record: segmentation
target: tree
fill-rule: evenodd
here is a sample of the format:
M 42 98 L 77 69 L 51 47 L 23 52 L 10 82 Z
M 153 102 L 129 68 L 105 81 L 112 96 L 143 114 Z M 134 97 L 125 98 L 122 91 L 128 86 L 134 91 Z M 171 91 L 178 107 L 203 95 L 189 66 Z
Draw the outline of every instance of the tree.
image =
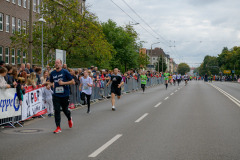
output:
M 155 69 L 157 71 L 159 70 L 160 73 L 161 71 L 164 72 L 167 69 L 167 65 L 166 65 L 165 58 L 162 59 L 162 56 L 160 56 L 158 59 L 159 59 L 159 62 L 157 63 L 157 62 L 155 63 Z M 158 63 L 159 63 L 159 68 L 158 68 Z M 162 68 L 162 64 L 163 64 L 163 68 Z M 163 60 L 163 61 L 162 61 Z M 162 70 L 163 69 L 163 70 Z
M 120 26 L 117 26 L 116 22 L 115 22 L 111 20 L 106 21 L 108 22 L 103 22 L 102 24 L 103 32 L 108 42 L 109 43 L 113 46 L 116 53 L 113 58 L 111 62 L 111 67 L 113 68 L 117 67 L 121 69 L 126 71 L 129 68 L 138 68 L 139 66 L 139 50 L 141 47 L 141 42 L 137 43 L 138 38 L 138 34 L 137 33 L 133 28 L 132 26 L 128 25 L 124 27 Z
M 149 63 L 149 59 L 151 59 L 147 56 L 148 55 L 143 53 L 143 52 L 140 52 L 138 57 L 139 67 L 141 69 L 146 68 L 146 67 Z
M 178 74 L 179 72 L 182 76 L 183 75 L 191 70 L 190 69 L 190 68 L 188 64 L 184 63 L 180 63 L 178 66 Z
M 108 43 L 104 36 L 102 28 L 98 21 L 97 16 L 87 11 L 87 10 L 82 14 L 79 13 L 80 5 L 78 1 L 72 0 L 60 0 L 56 1 L 50 0 L 42 0 L 43 5 L 41 8 L 41 15 L 43 14 L 46 21 L 44 24 L 44 52 L 45 62 L 47 62 L 47 58 L 51 59 L 56 49 L 66 50 L 67 54 L 67 62 L 70 67 L 86 67 L 90 65 L 96 65 L 99 67 L 109 67 L 110 62 L 115 53 L 112 45 Z M 35 63 L 40 65 L 41 49 L 41 22 L 35 22 L 33 26 L 33 57 L 35 57 Z M 23 52 L 27 52 L 28 46 L 28 34 L 21 32 L 21 34 L 18 33 L 11 37 L 12 41 L 12 47 L 21 49 Z

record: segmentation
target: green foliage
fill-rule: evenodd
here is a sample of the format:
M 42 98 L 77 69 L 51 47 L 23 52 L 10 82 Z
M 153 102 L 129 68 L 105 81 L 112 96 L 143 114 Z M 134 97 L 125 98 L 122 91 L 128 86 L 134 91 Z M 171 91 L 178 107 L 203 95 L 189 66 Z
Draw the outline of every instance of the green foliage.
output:
M 67 62 L 69 67 L 87 67 L 91 65 L 95 65 L 101 68 L 105 67 L 109 67 L 110 62 L 114 56 L 115 52 L 113 46 L 106 41 L 102 28 L 98 21 L 97 17 L 93 14 L 87 11 L 85 11 L 82 15 L 79 13 L 80 7 L 79 1 L 71 0 L 60 0 L 56 1 L 48 0 L 43 0 L 43 6 L 41 9 L 41 14 L 44 14 L 44 18 L 46 22 L 43 27 L 44 39 L 44 60 L 45 64 L 48 63 L 47 60 L 52 59 L 51 62 L 54 62 L 53 54 L 55 51 L 55 49 L 59 49 L 66 50 L 67 54 Z M 40 59 L 41 55 L 41 44 L 42 22 L 35 22 L 33 26 L 33 53 L 34 61 L 37 65 L 41 63 Z M 27 52 L 28 46 L 28 39 L 29 35 L 22 32 L 21 34 L 18 33 L 11 37 L 12 43 L 12 47 L 21 49 L 23 51 Z
M 159 70 L 159 72 L 165 72 L 166 69 L 167 69 L 166 61 L 165 61 L 165 58 L 162 59 L 162 57 L 159 57 L 159 68 L 158 68 L 158 63 L 155 64 L 155 69 L 157 71 Z M 162 68 L 162 66 L 164 67 Z M 162 70 L 162 69 L 164 69 Z M 162 64 L 163 64 L 163 65 Z
M 191 70 L 190 69 L 190 68 L 188 64 L 184 63 L 180 63 L 178 66 L 178 74 L 179 72 L 182 76 L 183 75 Z
M 227 47 L 224 47 L 221 54 L 217 54 L 219 55 L 217 57 L 206 55 L 203 61 L 203 62 L 199 68 L 200 75 L 205 75 L 206 73 L 209 75 L 219 75 L 219 72 L 223 72 L 225 70 L 234 70 L 234 68 L 236 69 L 235 72 L 236 74 L 240 74 L 240 70 L 237 68 L 240 68 L 240 47 L 238 47 L 236 46 L 229 50 Z M 217 67 L 210 67 L 212 66 L 219 66 Z
M 143 55 L 139 54 L 139 50 L 141 47 L 142 42 L 138 43 L 137 42 L 138 38 L 138 34 L 137 33 L 133 28 L 132 26 L 128 25 L 124 26 L 126 27 L 117 26 L 116 22 L 112 21 L 113 20 L 108 20 L 108 22 L 104 22 L 101 24 L 103 29 L 103 32 L 108 42 L 109 43 L 113 46 L 116 53 L 113 57 L 113 58 L 110 64 L 111 68 L 115 68 L 116 67 L 120 68 L 120 70 L 125 70 L 125 71 L 130 68 L 139 68 L 142 63 L 145 66 L 148 62 L 144 60 L 141 59 Z

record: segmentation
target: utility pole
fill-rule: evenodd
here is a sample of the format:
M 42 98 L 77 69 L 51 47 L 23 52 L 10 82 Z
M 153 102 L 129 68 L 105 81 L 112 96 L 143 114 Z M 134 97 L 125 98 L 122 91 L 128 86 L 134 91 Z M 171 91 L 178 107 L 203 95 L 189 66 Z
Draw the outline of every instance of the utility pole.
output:
M 32 51 L 32 46 L 33 40 L 32 36 L 33 24 L 33 0 L 30 0 L 30 4 L 29 15 L 29 44 L 28 59 L 29 64 L 30 62 L 30 64 L 31 69 L 33 64 Z
M 162 54 L 162 74 L 163 72 L 163 52 Z

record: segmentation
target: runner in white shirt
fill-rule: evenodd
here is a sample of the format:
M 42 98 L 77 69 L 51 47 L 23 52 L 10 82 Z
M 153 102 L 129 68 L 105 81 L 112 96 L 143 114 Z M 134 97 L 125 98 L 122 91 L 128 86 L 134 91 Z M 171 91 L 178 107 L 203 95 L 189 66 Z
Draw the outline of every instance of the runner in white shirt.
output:
M 188 78 L 189 79 L 187 74 L 186 72 L 184 76 L 185 86 L 187 85 Z
M 81 93 L 84 94 L 80 96 L 83 97 L 83 98 L 85 102 L 85 97 L 87 98 L 87 102 L 88 108 L 87 113 L 88 113 L 92 112 L 90 110 L 90 100 L 92 92 L 93 81 L 92 80 L 88 75 L 88 72 L 86 71 L 84 71 L 84 76 L 80 79 L 80 83 L 79 90 L 83 92 Z
M 176 78 L 178 82 L 178 87 L 181 81 L 181 76 L 182 78 L 181 74 L 178 73 L 177 77 Z
M 176 83 L 176 74 L 174 73 L 172 77 L 173 79 L 174 87 Z

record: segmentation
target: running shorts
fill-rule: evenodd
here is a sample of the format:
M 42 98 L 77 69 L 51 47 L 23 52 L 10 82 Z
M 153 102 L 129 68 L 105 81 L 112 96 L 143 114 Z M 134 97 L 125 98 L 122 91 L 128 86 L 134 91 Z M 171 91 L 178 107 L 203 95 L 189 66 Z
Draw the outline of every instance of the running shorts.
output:
M 121 88 L 113 88 L 112 86 L 111 91 L 111 93 L 113 93 L 118 96 L 121 96 Z

